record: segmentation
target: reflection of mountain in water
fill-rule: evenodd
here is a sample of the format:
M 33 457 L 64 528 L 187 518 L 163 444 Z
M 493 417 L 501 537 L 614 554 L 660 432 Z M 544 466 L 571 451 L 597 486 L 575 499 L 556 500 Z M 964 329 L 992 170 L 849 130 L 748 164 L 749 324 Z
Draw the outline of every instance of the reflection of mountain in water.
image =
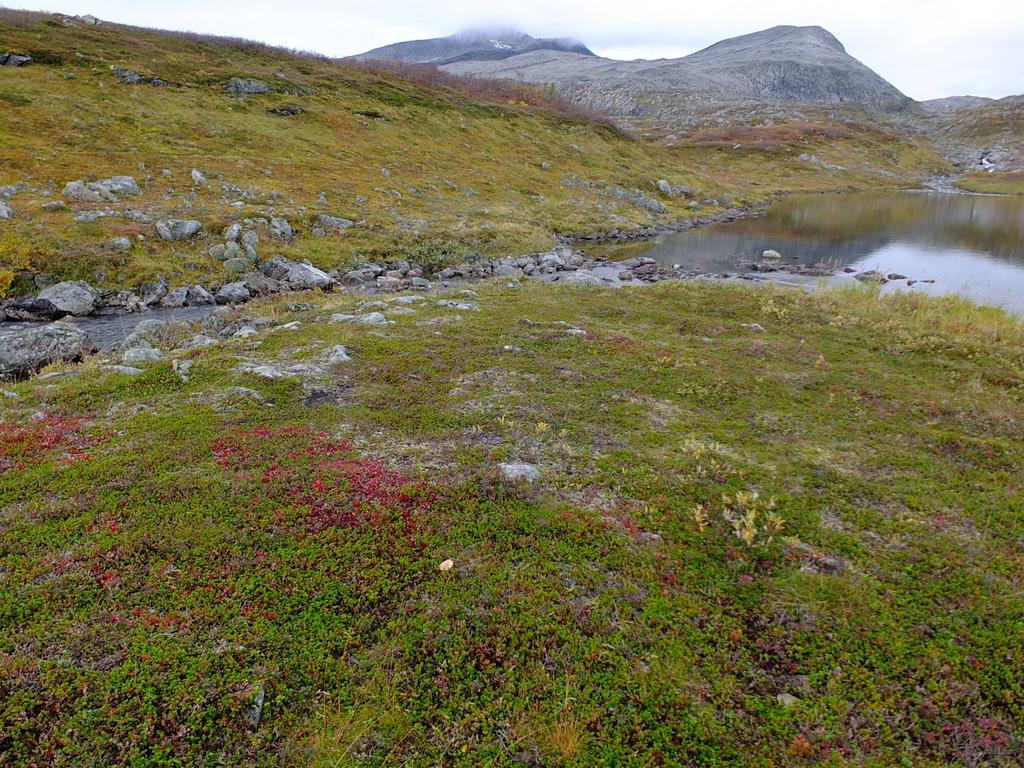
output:
M 691 230 L 656 241 L 635 243 L 603 251 L 614 259 L 646 255 L 662 262 L 711 273 L 735 272 L 760 257 L 764 250 L 775 249 L 783 254 L 785 263 L 810 265 L 824 264 L 836 268 L 851 265 L 858 270 L 876 269 L 935 281 L 934 285 L 917 284 L 917 289 L 937 293 L 955 292 L 983 303 L 999 305 L 1024 314 L 1024 199 L 1008 197 L 974 196 L 906 192 L 792 196 L 774 205 L 763 216 Z
M 967 252 L 1024 266 L 1024 202 L 1017 198 L 919 193 L 859 193 L 839 195 L 804 195 L 785 198 L 761 216 L 684 232 L 655 242 L 628 247 L 628 255 L 646 255 L 666 263 L 677 263 L 689 268 L 713 271 L 735 270 L 739 262 L 755 259 L 767 248 L 778 250 L 791 262 L 811 265 L 823 263 L 839 267 L 866 259 L 896 242 L 905 250 L 918 247 L 922 253 Z

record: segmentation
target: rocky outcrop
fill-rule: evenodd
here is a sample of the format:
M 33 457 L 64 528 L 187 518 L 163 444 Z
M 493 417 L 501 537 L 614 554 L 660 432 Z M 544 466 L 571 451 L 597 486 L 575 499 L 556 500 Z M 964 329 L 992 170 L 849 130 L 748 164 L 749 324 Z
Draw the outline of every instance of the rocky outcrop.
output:
M 44 366 L 57 361 L 79 360 L 93 351 L 93 346 L 87 334 L 71 325 L 58 322 L 27 331 L 0 337 L 0 378 L 16 378 L 30 375 Z
M 68 181 L 63 190 L 63 196 L 69 199 L 81 202 L 115 201 L 124 196 L 135 196 L 141 194 L 141 190 L 133 177 L 129 176 L 117 176 L 89 183 L 80 180 Z

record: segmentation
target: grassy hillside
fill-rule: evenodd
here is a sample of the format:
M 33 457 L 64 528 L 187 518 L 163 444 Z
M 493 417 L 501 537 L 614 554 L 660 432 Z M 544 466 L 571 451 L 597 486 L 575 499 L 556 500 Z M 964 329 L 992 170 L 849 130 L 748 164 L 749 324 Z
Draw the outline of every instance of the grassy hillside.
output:
M 778 191 L 797 192 L 839 191 L 916 186 L 923 178 L 951 172 L 951 166 L 925 139 L 873 121 L 862 115 L 855 121 L 852 114 L 843 119 L 830 119 L 822 110 L 820 115 L 805 115 L 804 119 L 774 120 L 767 124 L 738 125 L 699 129 L 669 141 L 672 153 L 684 165 L 743 196 L 755 196 Z
M 660 198 L 652 182 L 662 178 L 691 187 L 702 201 L 717 194 L 717 186 L 695 176 L 671 154 L 564 111 L 543 94 L 496 89 L 486 102 L 452 89 L 450 78 L 436 85 L 248 43 L 168 34 L 107 24 L 66 26 L 56 17 L 0 11 L 0 49 L 31 54 L 31 66 L 0 69 L 0 185 L 22 183 L 27 187 L 13 198 L 14 219 L 0 223 L 0 261 L 10 267 L 90 279 L 112 286 L 166 272 L 174 282 L 221 280 L 222 265 L 204 254 L 211 243 L 167 244 L 154 240 L 152 225 L 115 217 L 85 224 L 72 220 L 76 210 L 133 208 L 155 216 L 200 219 L 211 234 L 237 219 L 287 216 L 300 235 L 292 244 L 275 244 L 272 249 L 329 268 L 367 257 L 413 257 L 424 262 L 475 251 L 506 255 L 549 247 L 553 234 L 637 227 L 693 214 L 686 199 Z M 45 212 L 41 205 L 60 198 L 66 181 L 99 179 L 119 174 L 134 175 L 144 194 L 115 204 L 72 204 L 75 210 Z M 560 182 L 579 178 L 593 184 L 643 190 L 667 207 L 658 215 L 595 188 Z M 310 237 L 317 213 L 327 213 L 360 222 L 343 236 Z M 223 88 L 231 77 L 257 78 L 273 89 L 264 95 L 231 96 Z M 111 66 L 178 84 L 166 87 L 123 84 Z M 112 253 L 107 244 L 112 237 L 146 235 L 128 254 Z M 195 167 L 209 179 L 209 186 L 196 186 L 189 173 Z M 473 87 L 474 96 L 489 96 L 485 89 Z M 223 183 L 247 192 L 224 191 Z
M 0 763 L 6 766 L 162 765 L 467 766 L 1019 766 L 1024 758 L 1024 432 L 1024 334 L 1011 319 L 958 302 L 857 292 L 814 294 L 675 282 L 650 288 L 587 292 L 536 283 L 370 306 L 343 295 L 292 296 L 245 309 L 272 318 L 259 334 L 173 355 L 133 376 L 91 362 L 55 368 L 0 397 Z M 532 484 L 505 482 L 500 462 L 535 464 L 541 476 Z M 332 314 L 384 311 L 392 326 L 329 322 Z M 176 348 L 194 330 L 161 330 L 162 344 Z

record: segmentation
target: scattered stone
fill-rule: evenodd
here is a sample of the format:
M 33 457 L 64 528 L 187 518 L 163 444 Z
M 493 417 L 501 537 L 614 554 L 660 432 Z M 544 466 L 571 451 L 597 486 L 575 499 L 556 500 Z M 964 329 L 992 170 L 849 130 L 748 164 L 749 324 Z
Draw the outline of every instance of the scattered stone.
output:
M 193 168 L 191 171 L 191 177 L 193 181 L 195 186 L 204 186 L 204 187 L 209 185 L 209 181 L 200 170 Z
M 439 300 L 436 306 L 450 308 L 459 311 L 468 311 L 481 312 L 481 307 L 477 304 L 469 302 L 460 302 L 448 300 Z
M 44 203 L 41 207 L 44 212 L 58 212 L 67 210 L 66 204 L 60 200 L 55 201 L 51 201 Z
M 201 232 L 202 226 L 201 222 L 194 220 L 162 220 L 157 222 L 155 226 L 157 234 L 164 240 L 174 242 L 183 241 L 193 238 Z
M 241 224 L 235 223 L 228 226 L 223 232 L 223 237 L 225 241 L 238 241 L 241 236 L 242 231 Z
M 440 563 L 438 567 L 440 571 L 445 572 L 450 571 L 454 566 L 454 561 L 451 559 L 446 559 Z
M 741 323 L 739 326 L 745 329 L 760 332 L 766 332 L 766 330 L 761 324 L 754 322 L 756 323 Z
M 886 278 L 890 281 L 904 280 L 908 279 L 906 275 L 901 274 L 893 272 L 888 274 Z
M 130 239 L 126 237 L 118 237 L 109 241 L 109 246 L 115 250 L 124 251 L 130 250 L 132 244 Z
M 0 378 L 19 377 L 28 375 L 53 362 L 79 360 L 94 350 L 93 344 L 85 332 L 66 323 L 57 322 L 5 337 L 0 337 Z
M 0 199 L 0 220 L 8 220 L 12 218 L 13 214 L 13 210 L 9 202 L 4 199 Z
M 762 255 L 762 259 L 771 261 L 774 260 L 782 260 L 782 254 L 776 250 L 772 249 L 768 249 L 763 251 Z
M 499 469 L 506 480 L 512 482 L 519 482 L 524 481 L 528 483 L 533 483 L 541 477 L 541 473 L 536 466 L 526 463 L 500 463 Z
M 186 349 L 195 349 L 207 347 L 216 344 L 216 340 L 203 334 L 196 334 L 186 345 Z

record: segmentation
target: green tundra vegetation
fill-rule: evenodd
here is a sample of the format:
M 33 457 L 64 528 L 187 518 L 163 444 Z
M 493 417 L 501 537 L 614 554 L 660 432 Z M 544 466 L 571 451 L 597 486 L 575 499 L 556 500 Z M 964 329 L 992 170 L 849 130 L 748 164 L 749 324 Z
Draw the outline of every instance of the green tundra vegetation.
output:
M 679 280 L 610 291 L 508 278 L 429 294 L 289 293 L 153 332 L 165 358 L 125 369 L 98 355 L 0 386 L 0 766 L 16 768 L 99 766 L 805 766 L 1010 768 L 1024 764 L 1024 333 L 1018 319 L 956 299 L 855 289 L 810 291 Z M 32 66 L 0 69 L 0 184 L 25 184 L 0 228 L 0 258 L 11 276 L 24 269 L 120 286 L 163 272 L 176 283 L 227 279 L 203 243 L 160 243 L 149 225 L 118 218 L 74 222 L 74 210 L 42 211 L 68 180 L 134 174 L 143 194 L 117 204 L 202 221 L 209 234 L 240 218 L 285 214 L 300 235 L 275 251 L 328 268 L 375 257 L 438 265 L 476 251 L 501 257 L 549 247 L 554 235 L 636 228 L 765 200 L 778 191 L 843 186 L 821 162 L 853 167 L 864 186 L 899 185 L 944 163 L 904 136 L 862 128 L 792 127 L 738 137 L 711 133 L 671 146 L 630 137 L 533 91 L 429 81 L 422 72 L 388 73 L 248 44 L 0 11 L 0 48 L 31 54 Z M 319 212 L 357 221 L 344 235 L 311 236 Z M 234 97 L 223 90 L 230 77 L 257 78 L 271 91 Z M 638 189 L 667 208 L 663 215 L 605 192 Z M 124 85 L 111 65 L 178 85 Z M 110 252 L 110 237 L 141 235 L 128 252 Z M 658 194 L 656 179 L 691 189 L 676 197 Z M 240 210 L 225 183 L 249 192 Z M 191 344 L 199 330 L 218 338 L 207 346 Z

